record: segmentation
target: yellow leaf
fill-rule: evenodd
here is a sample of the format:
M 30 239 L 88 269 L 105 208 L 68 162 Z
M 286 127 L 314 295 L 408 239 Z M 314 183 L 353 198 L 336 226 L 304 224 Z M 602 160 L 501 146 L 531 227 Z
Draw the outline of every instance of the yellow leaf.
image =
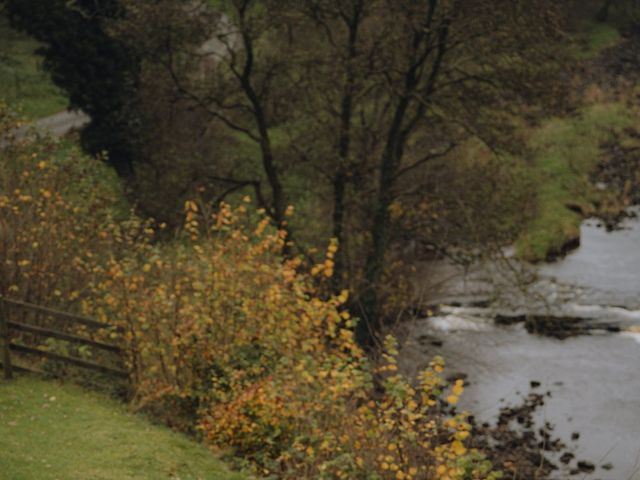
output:
M 349 291 L 345 289 L 346 290 L 342 290 L 340 294 L 337 298 L 340 303 L 343 304 L 347 302 L 349 295 Z
M 457 456 L 461 456 L 465 454 L 467 450 L 464 446 L 461 441 L 457 440 L 455 440 L 451 445 L 454 452 Z
M 454 395 L 461 396 L 464 391 L 464 387 L 461 381 L 456 381 L 456 383 L 452 388 L 452 392 Z

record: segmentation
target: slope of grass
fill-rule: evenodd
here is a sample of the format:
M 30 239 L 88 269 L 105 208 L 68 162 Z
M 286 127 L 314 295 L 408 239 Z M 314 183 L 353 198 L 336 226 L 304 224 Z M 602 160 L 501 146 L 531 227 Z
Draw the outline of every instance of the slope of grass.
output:
M 632 124 L 631 112 L 626 108 L 617 104 L 599 104 L 584 110 L 574 117 L 550 119 L 532 134 L 529 143 L 534 154 L 531 172 L 537 185 L 537 211 L 516 244 L 520 257 L 532 261 L 544 260 L 547 256 L 559 253 L 567 242 L 578 238 L 582 215 L 592 212 L 595 193 L 589 184 L 589 176 L 600 160 L 602 143 L 613 140 L 624 128 Z
M 621 30 L 628 28 L 629 24 L 625 14 L 615 5 L 610 9 L 608 19 L 602 22 L 597 19 L 598 14 L 603 4 L 602 0 L 582 0 L 573 4 L 573 10 L 568 21 L 568 27 L 573 45 L 572 49 L 574 57 L 579 60 L 587 60 L 595 57 L 608 48 L 613 46 L 622 40 Z
M 0 383 L 0 480 L 70 480 L 183 479 L 239 480 L 248 476 L 237 473 L 230 473 L 222 462 L 202 446 L 165 428 L 151 424 L 141 417 L 128 413 L 122 405 L 96 394 L 87 392 L 78 387 L 25 377 L 12 382 Z
M 590 59 L 595 57 L 606 49 L 615 45 L 620 42 L 622 38 L 618 28 L 610 23 L 605 23 L 592 21 L 584 24 L 581 34 L 577 36 L 578 44 L 574 54 L 576 58 L 585 60 Z
M 39 44 L 29 37 L 13 30 L 7 24 L 7 20 L 0 16 L 0 99 L 21 112 L 26 118 L 35 119 L 47 116 L 65 109 L 68 103 L 63 93 L 51 81 L 47 73 L 41 69 L 41 59 L 36 53 Z

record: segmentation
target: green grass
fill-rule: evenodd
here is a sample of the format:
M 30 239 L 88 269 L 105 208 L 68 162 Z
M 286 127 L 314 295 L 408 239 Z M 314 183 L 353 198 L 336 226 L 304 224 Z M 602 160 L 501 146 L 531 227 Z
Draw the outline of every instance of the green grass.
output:
M 581 2 L 574 2 L 573 10 L 568 21 L 568 26 L 572 43 L 572 55 L 579 60 L 586 60 L 594 58 L 604 50 L 617 44 L 623 39 L 619 31 L 628 28 L 628 18 L 615 4 L 611 7 L 609 17 L 606 22 L 596 20 L 597 14 L 603 4 L 603 0 L 581 0 Z
M 76 386 L 55 383 L 23 376 L 14 382 L 0 382 L 0 480 L 67 480 L 186 479 L 237 480 L 250 477 L 237 473 L 230 473 L 223 463 L 202 446 L 181 435 L 159 426 L 153 425 L 141 417 L 130 413 L 119 403 L 94 393 L 87 392 Z
M 38 47 L 38 42 L 25 35 L 17 32 L 8 27 L 6 19 L 0 17 L 0 80 L 0 99 L 30 119 L 38 119 L 56 113 L 65 109 L 68 102 L 61 90 L 52 83 L 47 73 L 41 69 L 41 58 L 35 53 Z
M 577 114 L 570 117 L 549 119 L 532 133 L 527 145 L 533 156 L 528 173 L 533 177 L 536 192 L 535 211 L 516 243 L 517 250 L 520 257 L 530 261 L 540 261 L 559 253 L 569 241 L 579 239 L 581 222 L 585 215 L 594 214 L 599 195 L 590 184 L 589 177 L 602 158 L 602 144 L 614 140 L 622 144 L 629 140 L 621 131 L 634 123 L 633 112 L 620 104 L 607 104 L 599 103 L 583 109 Z M 572 45 L 571 51 L 576 60 L 580 61 L 593 59 L 622 41 L 621 32 L 628 28 L 629 20 L 621 10 L 613 5 L 607 22 L 596 21 L 596 14 L 602 5 L 601 0 L 587 0 L 576 5 L 571 30 Z
M 516 243 L 519 257 L 532 261 L 544 260 L 549 254 L 558 253 L 568 241 L 578 238 L 582 215 L 574 210 L 579 209 L 584 214 L 592 213 L 595 193 L 589 185 L 589 175 L 597 165 L 601 157 L 601 144 L 611 140 L 625 128 L 630 126 L 633 120 L 627 108 L 617 104 L 599 104 L 584 110 L 574 117 L 551 119 L 534 132 L 529 141 L 529 146 L 533 152 L 533 159 L 531 171 L 537 185 L 537 211 Z
M 608 23 L 595 22 L 591 22 L 585 26 L 585 30 L 581 36 L 579 44 L 580 48 L 576 53 L 576 57 L 582 59 L 588 59 L 593 58 L 609 47 L 615 46 L 622 38 L 618 28 Z

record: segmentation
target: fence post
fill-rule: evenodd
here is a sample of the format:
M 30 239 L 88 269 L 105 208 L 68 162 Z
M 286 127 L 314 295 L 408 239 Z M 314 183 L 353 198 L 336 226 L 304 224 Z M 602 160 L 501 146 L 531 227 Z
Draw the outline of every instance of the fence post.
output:
M 0 335 L 2 354 L 3 374 L 5 380 L 11 380 L 13 377 L 10 350 L 10 343 L 8 323 L 8 310 L 3 298 L 0 295 Z

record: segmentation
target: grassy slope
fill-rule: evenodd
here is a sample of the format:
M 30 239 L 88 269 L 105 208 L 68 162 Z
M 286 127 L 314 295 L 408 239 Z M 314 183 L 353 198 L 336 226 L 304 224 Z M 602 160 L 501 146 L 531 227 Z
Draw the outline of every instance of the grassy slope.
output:
M 67 100 L 64 95 L 51 81 L 49 77 L 41 68 L 41 59 L 35 52 L 38 47 L 38 43 L 27 36 L 14 31 L 8 27 L 6 19 L 0 17 L 0 99 L 14 108 L 19 109 L 24 116 L 31 119 L 35 119 L 47 116 L 65 109 L 67 105 Z
M 537 212 L 517 242 L 518 256 L 531 261 L 543 260 L 551 253 L 559 253 L 566 242 L 578 238 L 582 216 L 576 209 L 586 214 L 592 213 L 595 194 L 589 183 L 589 175 L 597 165 L 601 157 L 601 144 L 611 140 L 633 121 L 629 110 L 619 104 L 599 104 L 586 109 L 574 117 L 551 119 L 534 132 L 530 139 L 529 145 L 534 153 L 532 173 L 537 185 Z
M 605 49 L 614 45 L 620 41 L 621 35 L 616 27 L 608 23 L 588 22 L 583 25 L 584 30 L 584 34 L 580 40 L 580 44 L 576 50 L 575 54 L 578 59 L 587 59 L 592 58 Z
M 597 199 L 588 179 L 602 157 L 601 145 L 615 139 L 623 129 L 632 125 L 634 121 L 634 112 L 622 105 L 601 103 L 585 108 L 574 116 L 563 118 L 551 118 L 531 134 L 529 146 L 533 153 L 532 174 L 538 186 L 536 213 L 516 243 L 519 256 L 529 261 L 540 261 L 552 254 L 559 253 L 565 243 L 579 237 L 582 215 L 570 207 L 576 207 L 584 214 L 593 213 L 593 202 Z M 621 20 L 613 15 L 609 23 L 595 22 L 591 13 L 583 13 L 583 17 L 576 20 L 574 41 L 575 45 L 574 55 L 577 60 L 589 60 L 621 41 L 618 26 L 622 26 Z
M 14 382 L 0 384 L 0 480 L 70 480 L 183 479 L 239 480 L 248 476 L 229 472 L 221 461 L 203 447 L 168 429 L 150 424 L 145 419 L 127 412 L 123 406 L 97 394 L 89 393 L 75 386 L 63 385 L 31 378 L 21 378 Z

